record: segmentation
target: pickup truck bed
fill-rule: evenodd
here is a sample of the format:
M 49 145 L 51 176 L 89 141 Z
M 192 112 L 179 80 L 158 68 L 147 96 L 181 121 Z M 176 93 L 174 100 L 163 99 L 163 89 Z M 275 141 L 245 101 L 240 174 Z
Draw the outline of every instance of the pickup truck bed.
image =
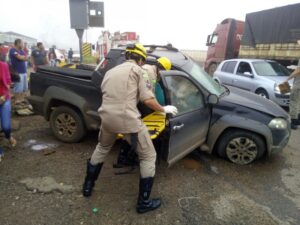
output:
M 84 133 L 86 129 L 88 130 L 95 130 L 99 128 L 100 120 L 97 111 L 101 104 L 102 100 L 100 89 L 100 85 L 103 77 L 99 72 L 93 71 L 68 69 L 66 68 L 54 68 L 43 66 L 38 69 L 36 73 L 31 73 L 30 84 L 31 96 L 28 98 L 36 113 L 44 116 L 46 120 L 49 120 L 50 116 L 55 115 L 54 110 L 59 110 L 60 107 L 67 107 L 79 116 L 77 119 L 81 122 L 75 121 L 77 126 L 82 126 Z M 70 140 L 66 139 L 66 142 L 80 141 L 75 139 Z M 50 120 L 50 124 L 51 126 L 52 120 Z
M 51 74 L 62 75 L 71 76 L 74 78 L 91 79 L 93 72 L 93 71 L 79 69 L 75 69 L 65 68 L 56 67 L 40 66 L 38 70 L 39 73 Z

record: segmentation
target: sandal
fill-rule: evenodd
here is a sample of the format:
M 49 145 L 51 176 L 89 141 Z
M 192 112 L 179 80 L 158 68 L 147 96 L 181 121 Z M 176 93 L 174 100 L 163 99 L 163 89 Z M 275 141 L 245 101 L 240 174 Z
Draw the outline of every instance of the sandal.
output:
M 15 138 L 11 137 L 9 141 L 11 146 L 14 147 L 17 145 L 17 142 Z

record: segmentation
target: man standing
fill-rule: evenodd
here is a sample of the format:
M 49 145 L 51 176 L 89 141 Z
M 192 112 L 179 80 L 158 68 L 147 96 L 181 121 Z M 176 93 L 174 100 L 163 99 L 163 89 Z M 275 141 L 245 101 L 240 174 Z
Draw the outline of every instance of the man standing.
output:
M 48 61 L 47 54 L 45 50 L 42 42 L 38 42 L 37 44 L 37 48 L 32 51 L 31 58 L 31 62 L 33 66 L 33 70 L 36 71 L 38 66 L 44 65 L 48 65 Z
M 137 106 L 138 101 L 142 102 L 153 110 L 175 115 L 177 112 L 177 108 L 173 106 L 167 106 L 163 107 L 156 101 L 149 85 L 145 81 L 143 77 L 145 72 L 141 67 L 144 63 L 147 56 L 146 49 L 140 44 L 127 45 L 125 57 L 127 61 L 122 64 L 115 67 L 107 72 L 104 78 L 101 86 L 102 94 L 102 104 L 99 110 L 99 114 L 102 122 L 99 134 L 99 142 L 91 158 L 87 164 L 87 172 L 83 188 L 83 195 L 87 197 L 91 195 L 94 184 L 97 179 L 107 155 L 110 151 L 116 139 L 118 133 L 123 134 L 126 140 L 130 143 L 132 147 L 138 154 L 140 163 L 140 180 L 138 200 L 136 209 L 138 213 L 144 213 L 157 208 L 161 205 L 160 199 L 150 199 L 150 196 L 155 174 L 155 169 L 156 153 L 146 126 L 142 122 Z
M 73 56 L 73 52 L 71 47 L 68 52 L 68 63 L 71 64 L 72 62 Z
M 49 62 L 49 66 L 54 67 L 56 66 L 56 62 L 57 58 L 55 52 L 55 48 L 53 47 L 54 48 L 50 48 L 49 51 L 48 56 Z
M 160 79 L 160 71 L 163 70 L 170 70 L 172 66 L 171 62 L 168 58 L 164 57 L 161 57 L 156 61 L 156 65 L 145 64 L 141 67 L 147 72 L 143 74 L 145 81 L 150 86 L 151 84 L 151 89 L 155 97 L 159 104 L 164 105 L 165 105 L 165 99 L 163 91 L 159 83 L 158 82 Z M 117 163 L 119 166 L 128 165 L 135 163 L 135 158 L 134 156 L 134 161 L 129 161 L 133 159 L 128 155 L 131 155 L 131 146 L 125 141 L 123 141 L 120 150 L 118 157 Z M 144 104 L 140 103 L 139 105 L 138 103 L 138 108 L 142 116 L 142 118 L 152 113 L 153 111 L 148 107 Z
M 20 80 L 20 81 L 15 83 L 14 86 L 13 90 L 15 94 L 15 103 L 19 103 L 23 101 L 27 90 L 28 90 L 27 71 L 26 64 L 26 60 L 27 62 L 28 58 L 23 50 L 24 46 L 22 40 L 20 39 L 16 39 L 14 43 L 14 47 L 10 49 L 9 54 L 10 61 L 13 69 L 19 74 Z
M 300 66 L 298 66 L 291 75 L 287 78 L 286 82 L 294 78 L 294 81 L 290 96 L 289 112 L 291 117 L 291 128 L 293 129 L 297 129 L 297 126 L 300 125 L 300 109 L 299 111 L 300 103 Z

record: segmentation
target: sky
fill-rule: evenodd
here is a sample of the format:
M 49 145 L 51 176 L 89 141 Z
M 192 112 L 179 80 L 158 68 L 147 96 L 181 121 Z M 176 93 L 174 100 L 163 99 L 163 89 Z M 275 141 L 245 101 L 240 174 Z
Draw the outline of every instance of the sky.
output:
M 207 50 L 205 46 L 207 35 L 212 33 L 218 23 L 227 18 L 232 18 L 244 20 L 247 13 L 253 12 L 285 5 L 299 3 L 299 0 L 274 0 L 270 1 L 254 0 L 225 0 L 202 1 L 192 0 L 186 0 L 182 1 L 176 0 L 101 0 L 104 2 L 105 28 L 90 28 L 85 32 L 83 40 L 96 43 L 99 36 L 103 30 L 108 30 L 112 33 L 116 31 L 126 32 L 127 31 L 136 31 L 140 36 L 140 42 L 144 44 L 163 44 L 171 43 L 176 47 L 180 49 L 201 50 Z M 0 32 L 12 31 L 36 38 L 40 41 L 44 42 L 46 46 L 56 45 L 58 48 L 69 49 L 69 48 L 78 49 L 78 39 L 75 30 L 70 28 L 70 23 L 69 0 L 0 0 L 1 13 L 0 14 Z

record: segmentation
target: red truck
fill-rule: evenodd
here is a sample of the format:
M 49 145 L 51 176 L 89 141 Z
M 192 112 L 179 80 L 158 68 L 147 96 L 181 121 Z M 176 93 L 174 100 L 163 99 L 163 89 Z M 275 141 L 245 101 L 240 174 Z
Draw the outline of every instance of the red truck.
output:
M 219 63 L 226 59 L 237 58 L 254 58 L 275 60 L 286 66 L 299 63 L 300 55 L 300 3 L 297 4 L 284 6 L 247 14 L 245 22 L 229 18 L 224 20 L 219 24 L 211 35 L 208 35 L 206 45 L 208 46 L 207 57 L 205 63 L 205 70 L 212 76 Z

